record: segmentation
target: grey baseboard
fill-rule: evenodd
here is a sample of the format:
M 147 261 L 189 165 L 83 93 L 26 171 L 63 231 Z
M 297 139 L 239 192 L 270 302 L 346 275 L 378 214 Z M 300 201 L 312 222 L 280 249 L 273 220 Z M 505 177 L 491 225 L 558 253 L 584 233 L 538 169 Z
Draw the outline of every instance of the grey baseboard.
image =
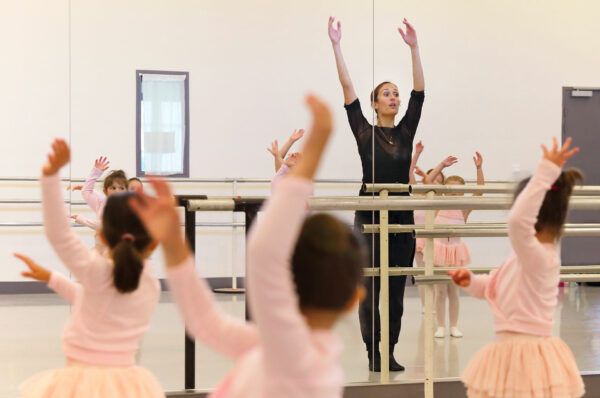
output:
M 10 295 L 17 294 L 44 294 L 55 293 L 46 286 L 46 284 L 32 281 L 12 281 L 10 282 L 0 282 L 0 294 Z M 218 277 L 216 278 L 207 278 L 207 281 L 212 289 L 231 287 L 231 278 L 227 277 Z M 160 278 L 161 288 L 164 291 L 168 291 L 166 281 Z M 239 288 L 244 288 L 244 278 L 238 277 L 237 282 Z
M 344 398 L 423 398 L 424 396 L 424 384 L 420 382 L 409 383 L 387 384 L 386 385 L 376 384 L 352 385 L 346 387 L 344 391 Z M 434 383 L 434 396 L 437 398 L 466 398 L 466 391 L 462 383 L 458 380 L 442 380 Z M 586 388 L 585 398 L 593 398 L 600 397 L 600 374 L 592 373 L 584 373 L 583 377 Z M 175 392 L 166 394 L 168 398 L 206 398 L 210 392 Z

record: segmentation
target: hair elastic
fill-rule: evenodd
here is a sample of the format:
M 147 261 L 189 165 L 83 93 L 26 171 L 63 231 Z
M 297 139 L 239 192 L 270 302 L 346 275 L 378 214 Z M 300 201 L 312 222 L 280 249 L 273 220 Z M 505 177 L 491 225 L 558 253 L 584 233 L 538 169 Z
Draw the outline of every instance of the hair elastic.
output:
M 133 243 L 135 241 L 135 237 L 131 234 L 130 233 L 126 233 L 121 236 L 121 240 L 124 240 L 129 241 Z
M 561 189 L 557 186 L 555 185 L 552 185 L 551 188 L 552 191 L 557 191 Z

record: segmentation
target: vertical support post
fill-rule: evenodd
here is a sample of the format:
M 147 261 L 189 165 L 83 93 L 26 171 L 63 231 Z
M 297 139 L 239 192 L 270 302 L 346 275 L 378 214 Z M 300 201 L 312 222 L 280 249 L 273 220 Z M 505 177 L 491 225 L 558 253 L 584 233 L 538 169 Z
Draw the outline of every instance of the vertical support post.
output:
M 195 342 L 186 332 L 185 337 L 185 378 L 184 385 L 186 390 L 195 389 Z M 191 249 L 194 254 L 195 252 L 196 241 L 195 236 L 195 229 L 196 219 L 194 211 L 188 211 L 187 207 L 187 203 L 185 203 L 185 234 Z
M 254 205 L 248 205 L 244 207 L 245 219 L 245 233 L 247 238 L 250 229 L 256 217 L 258 212 L 259 206 Z M 249 308 L 248 292 L 247 284 L 245 289 L 246 293 L 245 308 L 245 316 L 246 320 L 251 320 L 251 316 Z M 248 274 L 246 270 L 246 278 Z M 246 261 L 246 267 L 247 265 L 247 259 Z
M 424 338 L 424 365 L 425 375 L 424 394 L 425 398 L 434 398 L 434 339 L 433 335 L 434 321 L 433 317 L 434 297 L 434 285 L 429 284 L 425 286 L 425 315 Z M 433 262 L 434 242 L 433 238 L 426 238 L 425 243 L 425 276 L 434 276 Z M 434 228 L 435 210 L 425 210 L 425 230 L 430 230 Z M 427 199 L 433 199 L 434 195 L 433 191 L 427 193 Z
M 234 225 L 232 228 L 233 239 L 232 242 L 232 290 L 235 291 L 237 290 L 237 279 L 235 270 L 236 262 L 235 264 L 236 256 L 236 251 L 237 231 L 237 227 Z M 237 180 L 234 180 L 232 184 L 233 197 L 237 197 Z M 232 211 L 232 223 L 235 224 L 236 222 L 236 213 Z
M 389 212 L 386 210 L 379 210 L 380 237 L 380 305 L 380 331 L 381 339 L 380 343 L 381 363 L 381 383 L 389 383 L 389 237 L 388 233 L 389 229 L 388 218 Z M 382 190 L 378 196 L 382 199 L 388 199 L 388 190 Z

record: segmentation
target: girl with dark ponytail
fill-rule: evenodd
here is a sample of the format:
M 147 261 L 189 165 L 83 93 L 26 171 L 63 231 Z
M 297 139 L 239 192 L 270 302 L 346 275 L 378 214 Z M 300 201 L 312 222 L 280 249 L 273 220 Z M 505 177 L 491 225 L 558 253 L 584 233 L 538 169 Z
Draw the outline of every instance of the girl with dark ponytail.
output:
M 136 365 L 135 356 L 139 341 L 149 326 L 151 317 L 159 301 L 160 287 L 148 259 L 156 245 L 129 206 L 128 201 L 135 193 L 110 194 L 104 209 L 100 234 L 108 249 L 88 248 L 71 228 L 63 200 L 59 170 L 69 162 L 70 151 L 65 141 L 58 139 L 52 145 L 53 150 L 43 168 L 41 181 L 45 233 L 49 242 L 60 259 L 79 282 L 79 286 L 55 278 L 53 273 L 44 277 L 50 286 L 72 302 L 73 308 L 63 332 L 63 348 L 66 358 L 66 367 L 47 371 L 33 376 L 21 384 L 21 397 L 26 398 L 52 398 L 81 396 L 116 397 L 140 397 L 165 398 L 163 390 L 153 374 L 144 368 Z
M 496 340 L 479 351 L 469 363 L 462 376 L 469 397 L 517 397 L 577 398 L 584 395 L 584 385 L 571 350 L 560 338 L 552 336 L 553 318 L 557 304 L 560 263 L 557 247 L 567 215 L 569 201 L 575 184 L 582 182 L 582 174 L 576 169 L 561 171 L 567 160 L 578 152 L 578 148 L 569 150 L 571 141 L 570 137 L 559 150 L 556 138 L 552 150 L 542 146 L 544 155 L 535 174 L 518 185 L 508 221 L 509 238 L 514 251 L 502 265 L 488 275 L 473 275 L 467 268 L 449 272 L 456 284 L 462 287 L 471 295 L 488 301 L 494 314 Z

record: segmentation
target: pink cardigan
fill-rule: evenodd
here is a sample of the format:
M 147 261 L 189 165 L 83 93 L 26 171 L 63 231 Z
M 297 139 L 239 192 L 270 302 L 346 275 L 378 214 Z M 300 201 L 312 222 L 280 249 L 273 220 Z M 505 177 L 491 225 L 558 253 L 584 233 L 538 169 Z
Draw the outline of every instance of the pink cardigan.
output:
M 560 275 L 560 261 L 555 244 L 539 242 L 535 235 L 535 223 L 546 193 L 561 173 L 561 169 L 549 160 L 542 160 L 536 172 L 525 189 L 521 193 L 515 202 L 510 212 L 508 222 L 509 238 L 514 251 L 502 265 L 488 275 L 471 275 L 471 283 L 465 290 L 472 296 L 488 300 L 494 315 L 496 332 L 512 332 L 551 337 L 555 308 L 557 304 L 558 286 Z
M 60 259 L 80 283 L 82 288 L 58 288 L 59 294 L 73 302 L 73 308 L 63 331 L 63 351 L 68 358 L 91 364 L 113 366 L 126 366 L 135 364 L 135 353 L 139 340 L 149 326 L 151 317 L 158 303 L 160 292 L 158 280 L 152 273 L 152 265 L 145 260 L 138 288 L 134 292 L 122 294 L 115 289 L 112 276 L 113 262 L 111 258 L 102 254 L 95 248 L 89 249 L 71 228 L 64 205 L 59 175 L 41 177 L 44 224 L 45 233 L 49 242 Z M 49 287 L 64 286 L 64 280 L 60 281 L 54 273 Z M 64 295 L 59 292 L 64 291 Z
M 285 397 L 327 398 L 342 397 L 343 383 L 343 373 L 339 361 L 342 350 L 341 342 L 331 330 L 311 330 L 300 312 L 290 267 L 290 260 L 305 214 L 305 204 L 312 190 L 311 181 L 286 176 L 278 185 L 271 199 L 266 203 L 263 215 L 250 232 L 247 251 L 249 301 L 251 312 L 256 324 L 247 323 L 227 317 L 219 312 L 211 293 L 204 280 L 197 277 L 192 256 L 183 263 L 167 272 L 173 295 L 192 335 L 219 351 L 237 359 L 236 366 L 210 397 L 280 398 Z

